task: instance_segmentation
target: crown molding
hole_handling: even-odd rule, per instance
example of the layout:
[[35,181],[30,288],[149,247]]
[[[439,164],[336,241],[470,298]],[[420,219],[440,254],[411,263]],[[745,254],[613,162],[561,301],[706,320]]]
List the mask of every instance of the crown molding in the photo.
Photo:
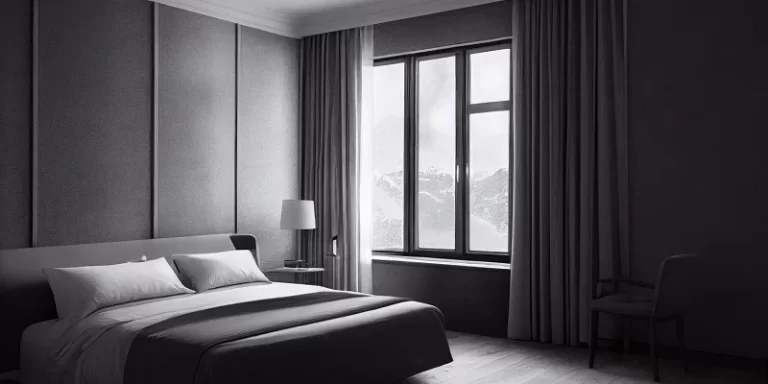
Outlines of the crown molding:
[[423,0],[419,1],[409,0],[388,0],[381,1],[322,15],[302,19],[294,25],[301,36],[306,36],[387,22],[415,17],[496,2],[503,0]]
[[295,27],[295,21],[279,13],[256,6],[252,6],[247,9],[239,9],[231,6],[221,1],[209,0],[149,0],[154,2],[227,21],[253,28],[276,34],[296,38],[302,37],[297,31]]
[[229,4],[224,0],[149,0],[154,2],[232,22],[238,24],[276,34],[295,38],[375,24],[490,3],[503,0],[391,0],[372,2],[331,12],[302,18],[292,18],[278,12],[258,6],[258,1],[249,1],[247,9]]

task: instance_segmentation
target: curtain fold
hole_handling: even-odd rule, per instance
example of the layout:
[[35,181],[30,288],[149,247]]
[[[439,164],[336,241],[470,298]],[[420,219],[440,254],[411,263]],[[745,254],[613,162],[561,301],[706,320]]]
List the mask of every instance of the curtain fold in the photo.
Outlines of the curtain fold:
[[598,276],[620,275],[628,269],[626,102],[624,3],[620,0],[515,0],[513,4],[513,130],[512,199],[510,248],[512,252],[508,338],[575,345],[588,339],[589,304]]
[[315,266],[323,266],[326,255],[331,252],[331,236],[338,235],[337,253],[340,259],[339,269],[328,285],[338,289],[370,292],[370,251],[367,231],[369,222],[365,217],[370,205],[361,174],[368,166],[363,154],[369,152],[363,150],[365,131],[370,114],[366,113],[370,99],[371,78],[369,74],[373,67],[372,26],[353,29],[306,37],[301,40],[301,86],[300,153],[301,198],[315,201],[317,230],[300,232],[299,256]]

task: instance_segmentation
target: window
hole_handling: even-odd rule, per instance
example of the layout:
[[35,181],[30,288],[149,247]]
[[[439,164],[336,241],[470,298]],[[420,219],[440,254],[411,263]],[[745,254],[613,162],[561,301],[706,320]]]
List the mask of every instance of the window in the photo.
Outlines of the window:
[[510,50],[508,44],[496,44],[377,60],[374,72],[373,188],[374,192],[374,250],[378,252],[461,259],[508,262],[510,127]]
[[417,235],[419,249],[453,250],[455,246],[456,179],[454,171],[456,164],[456,62],[454,55],[442,58],[418,60],[418,100],[417,179]]
[[374,186],[373,190],[374,248],[378,250],[404,251],[404,145],[405,91],[404,87],[405,77],[405,67],[403,62],[391,65],[376,67],[374,73],[374,86],[376,97],[373,113],[374,123],[374,131],[372,136],[373,148],[373,166]]

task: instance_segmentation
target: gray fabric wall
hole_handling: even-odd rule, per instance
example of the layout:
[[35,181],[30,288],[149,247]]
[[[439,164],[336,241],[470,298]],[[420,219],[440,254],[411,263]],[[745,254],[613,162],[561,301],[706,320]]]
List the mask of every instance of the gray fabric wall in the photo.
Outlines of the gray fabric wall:
[[159,56],[158,63],[159,76],[158,209],[158,232],[161,237],[233,232],[235,228],[235,91],[235,60],[236,26],[228,22],[166,6],[159,6]]
[[511,1],[502,1],[494,3],[412,18],[378,24],[374,26],[374,57],[393,55],[453,45],[510,37],[512,33],[511,20]]
[[[768,27],[763,19],[768,12],[768,2],[761,0],[737,0],[725,2],[718,0],[630,0],[628,22],[631,224],[631,273],[634,278],[653,281],[661,260],[670,253],[697,252],[703,256],[696,281],[698,293],[687,329],[689,348],[739,355],[768,357],[768,335],[765,293],[768,289],[768,242],[768,149]],[[671,328],[663,340],[675,346]],[[638,324],[637,340],[645,340],[645,334]]]
[[30,221],[29,214],[31,207],[30,182],[31,160],[30,148],[31,130],[31,67],[32,63],[31,50],[31,0],[20,0],[16,1],[0,1],[0,69],[0,248],[13,248],[27,246],[30,242]]
[[298,134],[299,44],[298,40],[275,35],[243,26],[239,96],[238,163],[238,227],[240,231],[254,234],[260,242],[260,250],[264,256],[262,260],[266,268],[281,266],[282,260],[290,258],[296,253],[296,231],[279,229],[281,199],[298,199]]
[[[234,231],[237,217],[239,231],[257,234],[266,266],[276,265],[296,254],[294,233],[279,230],[280,199],[296,197],[298,186],[297,162],[298,152],[298,41],[243,28],[240,108],[242,123],[235,129],[236,26],[232,24],[160,5],[158,36],[159,66],[159,98],[153,99],[153,4],[142,0],[100,2],[73,0],[64,3],[40,1],[39,72],[40,121],[39,130],[39,216],[31,217],[32,58],[32,1],[0,1],[0,190],[0,248],[30,247],[32,220],[39,225],[40,246],[149,238],[156,229],[162,237]],[[153,228],[153,169],[158,167],[158,228]],[[155,101],[159,105],[158,147],[153,148],[152,112]],[[152,164],[153,150],[157,150],[158,164]],[[236,191],[239,209],[235,213]]]
[[151,56],[151,4],[141,0],[113,2],[95,2],[88,0],[71,0],[64,2],[50,1],[39,2],[39,153],[39,245],[43,246],[150,238],[151,230],[150,196],[151,192],[150,134],[152,99]]

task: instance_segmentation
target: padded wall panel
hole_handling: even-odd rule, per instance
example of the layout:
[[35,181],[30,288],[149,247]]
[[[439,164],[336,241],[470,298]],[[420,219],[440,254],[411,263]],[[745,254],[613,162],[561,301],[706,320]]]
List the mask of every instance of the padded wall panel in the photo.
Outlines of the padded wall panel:
[[152,93],[152,22],[151,3],[144,0],[101,1],[83,0],[39,1],[39,120],[39,242],[41,246],[149,238],[151,229],[151,173],[150,152]]
[[512,36],[511,9],[511,1],[502,1],[484,5],[466,8],[418,17],[378,24],[374,26],[374,56],[381,56],[399,54],[454,45],[507,37]]
[[267,269],[281,265],[283,259],[295,258],[296,252],[295,231],[280,230],[279,225],[282,199],[298,197],[298,40],[280,36],[249,28],[242,27],[241,57],[238,141],[238,231],[256,235],[263,256],[262,262]]
[[31,14],[31,0],[0,1],[0,71],[0,249],[18,248],[30,245],[30,226],[31,200],[30,179],[31,153],[30,149],[31,127],[31,47],[32,43]]
[[236,30],[235,24],[169,7],[159,6],[159,90],[158,197],[159,235],[163,237],[233,232],[235,223],[235,54]]
[[435,265],[422,265],[378,260],[373,261],[373,294],[403,297],[434,305],[442,311],[445,316],[447,329],[455,331],[497,337],[506,337],[509,302],[509,287],[510,273],[508,269],[489,269]]

